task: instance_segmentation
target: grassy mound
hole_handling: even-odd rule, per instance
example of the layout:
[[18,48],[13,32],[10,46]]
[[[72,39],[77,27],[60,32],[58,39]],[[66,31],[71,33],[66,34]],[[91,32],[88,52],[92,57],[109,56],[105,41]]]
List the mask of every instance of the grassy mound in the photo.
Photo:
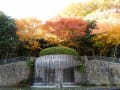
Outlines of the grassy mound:
[[63,54],[74,55],[78,56],[80,54],[74,49],[66,47],[62,47],[61,45],[61,47],[59,46],[55,47],[48,48],[41,50],[41,51],[39,55],[40,56],[48,55],[57,54]]

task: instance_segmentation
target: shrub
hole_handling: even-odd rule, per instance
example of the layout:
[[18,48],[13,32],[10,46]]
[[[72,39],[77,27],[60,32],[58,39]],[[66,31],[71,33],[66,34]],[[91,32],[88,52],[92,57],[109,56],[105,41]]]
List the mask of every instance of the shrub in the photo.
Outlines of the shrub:
[[32,68],[30,69],[34,68],[35,60],[31,59],[32,60],[27,60],[27,63],[28,67]]
[[41,51],[39,55],[40,56],[48,55],[55,54],[65,54],[74,55],[78,56],[79,54],[76,50],[71,48],[59,46],[55,47],[48,48],[41,50]]

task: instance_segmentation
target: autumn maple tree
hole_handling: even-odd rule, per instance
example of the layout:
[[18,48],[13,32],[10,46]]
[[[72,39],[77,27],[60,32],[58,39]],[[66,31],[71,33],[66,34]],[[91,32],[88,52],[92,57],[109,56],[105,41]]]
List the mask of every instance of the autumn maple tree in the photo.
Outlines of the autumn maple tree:
[[115,50],[118,46],[119,48],[120,42],[120,21],[119,23],[120,18],[120,14],[118,13],[113,13],[105,14],[105,13],[101,16],[103,17],[102,19],[98,19],[97,22],[97,29],[93,30],[93,34],[97,34],[96,35],[93,39],[95,42],[94,46],[97,46],[99,48],[100,54],[101,55],[106,55],[109,51],[111,47],[115,47]]
[[58,19],[47,21],[45,24],[47,28],[47,30],[51,33],[52,33],[57,36],[58,39],[63,40],[67,40],[65,39],[69,40],[74,38],[75,37],[80,36],[78,37],[82,37],[86,34],[87,26],[87,22],[78,18],[58,18]]
[[22,18],[24,19],[16,20],[17,32],[15,33],[19,36],[19,40],[25,42],[25,46],[26,48],[30,48],[34,49],[39,48],[39,44],[38,39],[42,37],[43,37],[44,33],[43,29],[42,31],[41,28],[41,21],[35,18]]
[[16,33],[18,36],[20,41],[24,42],[24,46],[29,49],[35,50],[36,49],[41,49],[41,46],[43,46],[43,44],[48,43],[54,44],[52,43],[56,42],[56,36],[52,34],[50,34],[46,28],[46,26],[39,20],[38,19],[29,17],[30,18],[25,18],[18,20],[16,20],[17,31]]

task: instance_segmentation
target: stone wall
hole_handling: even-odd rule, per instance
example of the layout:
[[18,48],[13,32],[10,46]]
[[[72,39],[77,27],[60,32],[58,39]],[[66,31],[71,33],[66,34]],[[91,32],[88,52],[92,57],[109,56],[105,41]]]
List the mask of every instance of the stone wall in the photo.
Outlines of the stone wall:
[[105,61],[96,60],[92,60],[90,61],[86,61],[85,64],[86,66],[85,73],[81,73],[77,71],[75,71],[76,82],[75,80],[75,82],[83,84],[92,85],[120,85],[120,64],[118,63],[109,62]]
[[18,84],[20,82],[26,79],[28,79],[30,70],[26,63],[26,62],[21,61],[21,62],[12,63],[8,64],[0,65],[0,86],[14,86]]
[[[85,60],[85,67],[86,65],[85,71],[84,73],[80,73],[79,69],[77,68],[76,67],[74,71],[75,79],[75,83],[81,84],[94,85],[120,85],[120,63],[116,63],[105,61],[95,60],[91,60],[89,61]],[[26,62],[22,61],[20,62],[13,63],[2,65],[0,65],[0,86],[14,86],[18,84],[20,82],[24,80],[28,79],[30,71],[29,67],[27,66]],[[55,78],[58,79],[60,78]]]

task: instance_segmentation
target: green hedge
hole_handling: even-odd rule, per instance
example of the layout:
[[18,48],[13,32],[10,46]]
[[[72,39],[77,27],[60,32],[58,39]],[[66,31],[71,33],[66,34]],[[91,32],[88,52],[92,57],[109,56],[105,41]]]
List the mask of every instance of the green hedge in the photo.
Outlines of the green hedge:
[[41,51],[39,55],[40,56],[48,55],[57,54],[65,54],[74,55],[78,56],[79,54],[76,50],[71,48],[59,46],[55,47],[48,48],[41,50]]

